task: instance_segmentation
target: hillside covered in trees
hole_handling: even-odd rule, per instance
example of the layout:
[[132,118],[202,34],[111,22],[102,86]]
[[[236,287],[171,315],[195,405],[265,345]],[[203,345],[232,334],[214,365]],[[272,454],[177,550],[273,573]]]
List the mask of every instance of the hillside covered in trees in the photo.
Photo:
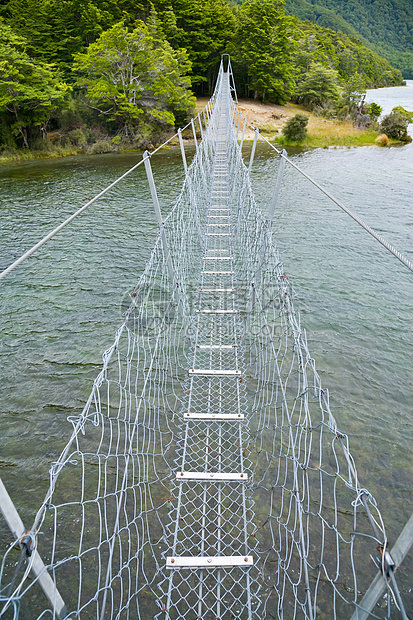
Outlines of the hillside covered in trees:
[[294,97],[299,101],[309,74],[333,82],[335,92],[357,93],[368,87],[402,84],[402,74],[373,51],[367,48],[352,34],[343,34],[285,14],[284,0],[247,0],[241,4],[228,0],[43,0],[0,0],[0,150],[11,153],[21,148],[43,151],[70,148],[101,152],[115,148],[138,147],[160,141],[173,127],[186,121],[194,104],[193,94],[206,95],[211,93],[222,53],[231,53],[239,94],[264,101],[283,103]]
[[413,0],[286,0],[286,12],[303,20],[308,20],[318,25],[340,32],[358,37],[365,45],[385,58],[403,73],[404,78],[413,78]]

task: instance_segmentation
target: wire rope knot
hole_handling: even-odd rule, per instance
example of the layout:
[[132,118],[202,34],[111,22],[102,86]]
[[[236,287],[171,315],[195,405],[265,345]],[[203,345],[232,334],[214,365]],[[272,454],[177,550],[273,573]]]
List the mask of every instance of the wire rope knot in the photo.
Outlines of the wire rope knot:
[[24,550],[27,557],[31,557],[32,554],[36,547],[36,533],[29,530],[19,541],[22,550]]
[[355,508],[360,505],[362,504],[362,499],[365,495],[366,496],[370,499],[371,498],[371,494],[368,490],[364,488],[362,488],[358,489],[358,490],[356,499],[351,502],[351,505]]

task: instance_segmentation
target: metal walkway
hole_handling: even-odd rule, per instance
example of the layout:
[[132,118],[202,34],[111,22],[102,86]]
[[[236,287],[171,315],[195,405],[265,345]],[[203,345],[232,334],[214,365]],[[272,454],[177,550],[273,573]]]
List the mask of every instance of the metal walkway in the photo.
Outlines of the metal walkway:
[[167,559],[167,566],[171,571],[166,608],[167,615],[175,610],[173,617],[187,617],[187,611],[197,609],[197,618],[207,618],[211,612],[217,618],[226,617],[231,609],[246,618],[251,618],[251,599],[249,569],[253,563],[248,544],[250,515],[248,515],[245,489],[249,473],[244,457],[246,413],[245,370],[242,343],[242,328],[233,241],[236,217],[230,200],[229,171],[227,152],[231,125],[228,90],[230,84],[225,81],[222,94],[223,107],[219,119],[209,194],[203,223],[205,244],[201,253],[197,292],[193,318],[194,330],[191,367],[188,371],[189,379],[182,412],[185,423],[181,465],[176,474],[178,500],[172,554]]

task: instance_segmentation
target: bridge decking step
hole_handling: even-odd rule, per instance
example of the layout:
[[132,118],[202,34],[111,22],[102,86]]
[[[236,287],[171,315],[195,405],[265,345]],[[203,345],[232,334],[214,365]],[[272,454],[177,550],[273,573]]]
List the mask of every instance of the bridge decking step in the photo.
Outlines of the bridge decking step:
[[241,566],[249,567],[253,565],[253,556],[249,556],[204,556],[192,557],[194,556],[167,557],[166,562],[166,569],[183,568],[217,568]]
[[229,276],[236,272],[234,271],[201,271],[201,273],[206,274],[212,276],[221,276],[219,275],[225,276]]
[[209,414],[197,413],[185,412],[184,415],[184,419],[201,420],[230,420],[239,421],[244,420],[244,414]]
[[233,288],[201,288],[200,287],[199,292],[204,293],[214,293],[233,292],[233,293],[237,290]]
[[233,233],[205,233],[206,236],[211,236],[215,237],[222,236],[233,236]]
[[226,370],[222,369],[188,369],[188,375],[207,376],[234,376],[241,377],[241,371],[233,369]]
[[199,349],[219,349],[217,350],[226,349],[234,349],[238,346],[236,345],[196,345],[196,348]]
[[206,226],[211,227],[228,227],[232,225],[229,223],[207,223]]
[[248,474],[244,473],[240,473],[204,472],[185,472],[181,471],[176,473],[176,480],[206,480],[229,481],[238,481],[236,480],[246,481],[248,478]]
[[197,309],[196,312],[198,314],[218,314],[222,315],[227,314],[231,315],[238,314],[238,310],[234,309],[230,309],[226,310],[222,309]]
[[233,257],[231,256],[205,256],[201,259],[204,260],[233,260]]

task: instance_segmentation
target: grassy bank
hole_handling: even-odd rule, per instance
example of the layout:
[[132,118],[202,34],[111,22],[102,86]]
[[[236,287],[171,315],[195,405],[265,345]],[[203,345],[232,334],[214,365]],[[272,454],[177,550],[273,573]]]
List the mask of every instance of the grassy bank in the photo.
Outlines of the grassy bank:
[[62,148],[57,148],[41,150],[15,150],[3,151],[0,155],[0,165],[15,164],[23,163],[27,161],[42,159],[60,158],[62,157],[79,154],[79,150],[74,148],[68,148],[60,147]]
[[[372,129],[361,130],[353,126],[351,122],[343,121],[327,121],[323,119],[319,119],[315,122],[311,119],[314,122],[309,123],[307,139],[299,143],[302,147],[315,148],[342,147],[353,147],[374,145],[379,132]],[[271,136],[276,143],[282,145],[295,144],[285,139],[282,134],[277,132]]]
[[[299,112],[309,116],[308,128],[308,137],[298,145],[310,148],[346,147],[369,146],[374,145],[379,133],[372,129],[360,129],[354,126],[351,121],[332,120],[323,118],[313,114],[299,105],[291,104],[280,106],[273,104],[263,104],[247,100],[239,101],[239,107],[242,113],[253,127],[258,127],[263,135],[275,143],[281,145],[297,145],[296,143],[286,140],[282,133],[282,128],[289,119]],[[253,131],[250,127],[244,136],[248,140],[253,139]]]
[[137,136],[132,137],[120,136],[110,136],[103,133],[98,129],[90,129],[85,126],[68,132],[50,132],[46,140],[37,140],[31,149],[22,149],[10,148],[0,151],[0,165],[17,164],[36,159],[50,159],[76,155],[94,155],[107,153],[134,152],[141,152],[146,149],[151,150],[163,143],[171,136],[173,130],[159,132],[155,135],[143,132]]

